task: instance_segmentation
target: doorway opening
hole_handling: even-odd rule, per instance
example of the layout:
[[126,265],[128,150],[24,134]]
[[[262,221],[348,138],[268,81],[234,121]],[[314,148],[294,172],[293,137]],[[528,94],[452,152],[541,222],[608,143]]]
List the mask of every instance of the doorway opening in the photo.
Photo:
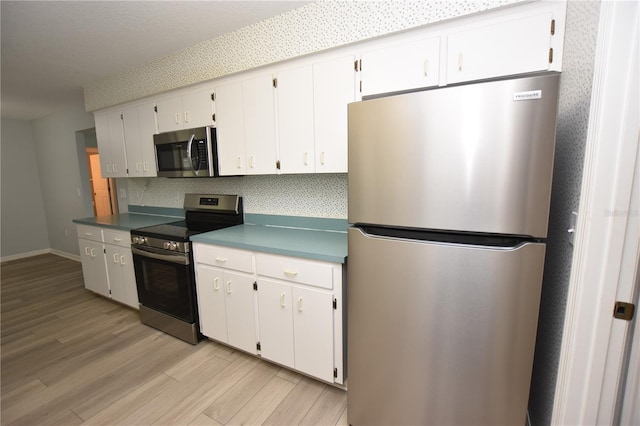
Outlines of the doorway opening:
[[95,128],[75,131],[77,153],[80,172],[81,188],[78,189],[78,194],[82,199],[84,212],[85,216],[101,216],[115,214],[119,213],[118,194],[116,187],[116,179],[103,179],[100,169],[100,157],[97,142]]
[[118,208],[115,183],[114,178],[103,178],[101,173],[99,152],[97,148],[86,148],[87,162],[89,169],[89,180],[91,187],[91,193],[94,217],[112,215],[118,212]]

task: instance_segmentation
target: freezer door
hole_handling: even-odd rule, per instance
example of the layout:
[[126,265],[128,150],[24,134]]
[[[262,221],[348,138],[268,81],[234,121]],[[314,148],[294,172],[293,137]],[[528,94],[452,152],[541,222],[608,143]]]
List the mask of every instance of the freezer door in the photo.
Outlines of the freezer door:
[[348,219],[350,223],[380,224],[394,226],[546,237],[553,165],[559,74],[546,74],[541,76],[449,87],[352,103],[348,105],[349,131]]
[[524,424],[530,387],[545,248],[544,244],[525,243],[515,248],[489,248],[371,236],[358,229],[349,228],[348,305],[348,422],[352,425],[477,425]]

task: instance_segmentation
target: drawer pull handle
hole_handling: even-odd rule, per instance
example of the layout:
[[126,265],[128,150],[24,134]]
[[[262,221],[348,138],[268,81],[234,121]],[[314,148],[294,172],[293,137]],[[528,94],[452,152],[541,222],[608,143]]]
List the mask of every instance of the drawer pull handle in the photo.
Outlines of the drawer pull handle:
[[118,255],[117,253],[113,255],[113,260],[115,264],[116,262],[116,265],[119,261],[118,259]]
[[88,256],[92,255],[90,253],[90,249],[89,247],[85,247],[85,254]]
[[96,257],[95,251],[96,250],[92,248],[91,251],[91,257],[94,258]]
[[231,292],[231,281],[227,281],[226,286],[226,290],[227,294],[231,294],[232,290]]
[[286,304],[285,303],[285,293],[282,293],[280,296],[280,304],[282,308],[285,308]]
[[120,242],[123,240],[120,238],[115,237],[114,240],[116,242]]
[[302,312],[303,308],[303,301],[302,297],[299,297],[297,301],[297,308],[299,312]]
[[223,263],[224,263],[228,260],[225,258],[217,257],[215,258],[216,262]]
[[215,291],[218,291],[219,290],[219,286],[218,281],[219,283],[219,278],[214,278],[214,282],[212,283],[214,283],[213,287]]
[[288,270],[284,270],[284,274],[291,277],[295,277],[298,273],[297,271]]
[[121,265],[125,265],[126,264],[125,262],[125,258],[124,256],[120,256],[120,263]]
[[92,236],[93,234],[89,232],[85,232],[84,235],[87,236]]

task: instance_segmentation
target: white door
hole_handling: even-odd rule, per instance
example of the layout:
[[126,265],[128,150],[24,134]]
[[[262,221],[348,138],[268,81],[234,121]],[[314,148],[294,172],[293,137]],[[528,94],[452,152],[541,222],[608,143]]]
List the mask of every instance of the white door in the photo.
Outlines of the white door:
[[[637,286],[640,260],[640,232],[638,228],[639,150],[640,106],[638,97],[640,9],[638,2],[602,2],[600,12],[589,128],[586,145],[583,184],[575,236],[575,245],[555,397],[552,424],[640,424],[640,358],[637,347],[632,347],[629,369],[624,368],[625,352],[633,322],[613,318],[615,301],[634,302],[634,286]],[[636,305],[635,324],[637,330],[638,309]],[[621,393],[619,385],[624,380],[626,384]]]
[[260,331],[261,357],[268,359],[294,369],[294,347],[292,301],[292,293],[290,285],[260,278],[258,282],[258,307]]
[[103,243],[79,239],[80,246],[81,260],[85,287],[89,290],[106,297],[109,297],[109,286],[103,248]]
[[203,335],[222,342],[228,342],[227,325],[225,304],[224,281],[224,273],[222,270],[211,268],[207,266],[198,264],[196,268],[196,281],[198,305],[200,324],[200,329]]
[[385,93],[432,86],[437,86],[439,81],[439,65],[440,37],[434,37],[426,39],[404,42],[369,51],[363,52],[361,60],[362,84],[362,96]]
[[551,45],[551,35],[550,30],[553,17],[551,11],[539,15],[525,17],[478,28],[469,29],[448,36],[447,61],[447,73],[446,80],[447,84],[529,72],[547,70],[551,61],[549,49]]
[[225,271],[224,276],[225,305],[227,317],[228,339],[228,343],[243,350],[254,354],[257,353],[256,325],[255,316],[253,283],[254,281],[252,276],[233,273]]
[[347,173],[348,136],[347,123],[347,104],[356,101],[356,74],[354,70],[355,57],[351,55],[313,65],[313,84],[315,144],[315,173]]
[[183,128],[183,119],[182,96],[175,96],[177,97],[167,98],[157,101],[157,113],[158,133],[162,133],[170,131],[178,130]]
[[279,157],[281,165],[280,173],[311,173],[315,172],[314,145],[314,103],[313,70],[312,65],[277,72],[277,102]]
[[219,170],[221,175],[244,175],[246,166],[245,159],[246,155],[245,146],[244,114],[243,105],[243,91],[241,81],[220,86],[215,89],[215,96],[216,124],[219,160]]
[[329,382],[333,381],[334,356],[333,345],[333,296],[330,292],[294,286],[292,290],[293,301],[294,327],[295,368],[303,372]]
[[186,128],[193,128],[213,125],[212,90],[208,88],[189,93],[184,95],[182,99],[184,126]]
[[271,74],[265,74],[242,82],[243,101],[246,156],[246,167],[245,174],[273,174],[277,172],[276,164],[277,156],[275,125],[275,108],[273,80]]

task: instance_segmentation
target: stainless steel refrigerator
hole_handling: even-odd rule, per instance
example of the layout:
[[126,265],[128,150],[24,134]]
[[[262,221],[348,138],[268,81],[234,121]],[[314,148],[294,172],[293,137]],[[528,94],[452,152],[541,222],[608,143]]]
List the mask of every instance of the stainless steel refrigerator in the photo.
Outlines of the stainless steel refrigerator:
[[362,101],[348,105],[349,127],[348,221],[353,225],[348,231],[348,420],[351,425],[384,425],[525,424],[539,309],[552,178],[559,74],[541,74],[531,77],[500,80],[435,89]]

